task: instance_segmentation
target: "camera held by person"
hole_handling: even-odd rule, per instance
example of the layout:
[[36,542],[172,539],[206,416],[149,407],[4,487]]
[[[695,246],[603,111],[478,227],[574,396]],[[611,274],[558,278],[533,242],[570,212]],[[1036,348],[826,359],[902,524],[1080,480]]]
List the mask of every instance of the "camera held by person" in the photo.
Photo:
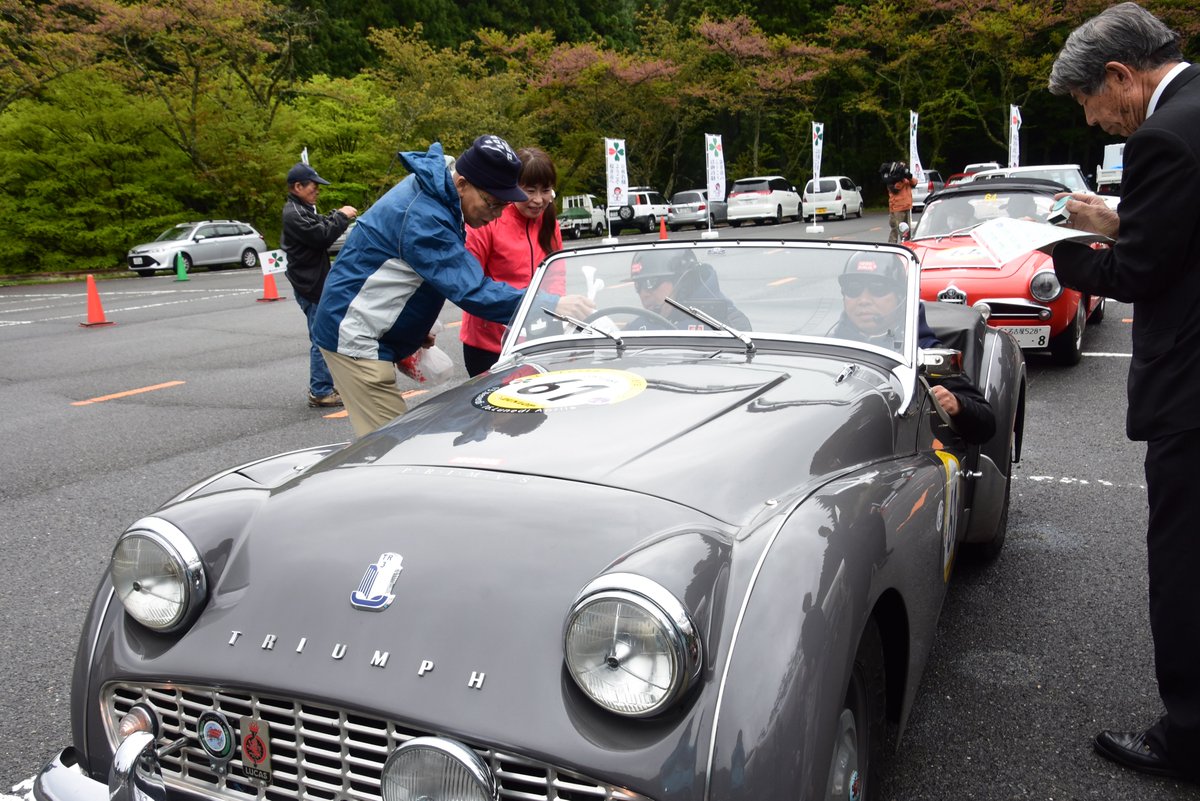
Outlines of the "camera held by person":
[[890,185],[911,178],[912,174],[907,164],[897,161],[887,162],[882,164],[879,170],[881,180],[886,184]]

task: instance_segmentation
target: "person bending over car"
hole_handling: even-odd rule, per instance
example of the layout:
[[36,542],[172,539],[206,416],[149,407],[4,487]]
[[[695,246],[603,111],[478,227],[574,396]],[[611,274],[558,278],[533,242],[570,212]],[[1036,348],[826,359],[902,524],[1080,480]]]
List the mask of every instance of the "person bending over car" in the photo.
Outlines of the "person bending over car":
[[[686,306],[692,306],[737,330],[748,331],[752,329],[748,319],[720,289],[715,269],[710,264],[701,264],[691,250],[655,250],[636,253],[632,262],[630,275],[643,307],[647,310],[665,319],[677,329],[708,328],[702,322],[666,303],[667,296]],[[646,330],[662,327],[647,317],[632,320],[630,330]]]
[[[878,345],[895,350],[897,345],[897,333],[903,327],[906,290],[905,269],[901,259],[890,254],[857,251],[852,253],[838,278],[843,297],[843,314],[829,332],[830,336]],[[951,418],[955,430],[967,443],[980,444],[991,439],[996,429],[995,415],[989,403],[975,384],[965,376],[954,376],[931,381],[931,393],[941,408]],[[918,346],[922,348],[939,348],[944,346],[927,322],[923,300],[918,306]]]

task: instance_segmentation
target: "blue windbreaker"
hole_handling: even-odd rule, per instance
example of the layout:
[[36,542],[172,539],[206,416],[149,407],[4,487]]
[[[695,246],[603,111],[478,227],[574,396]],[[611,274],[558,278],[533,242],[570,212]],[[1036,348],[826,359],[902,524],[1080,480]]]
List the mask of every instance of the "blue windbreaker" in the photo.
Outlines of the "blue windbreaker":
[[427,152],[401,152],[400,157],[411,173],[359,217],[328,275],[313,326],[313,340],[322,348],[351,357],[395,361],[416,352],[431,329],[447,299],[476,316],[507,324],[519,305],[524,291],[486,277],[477,260],[465,248],[465,229],[459,197],[439,143],[434,143]]

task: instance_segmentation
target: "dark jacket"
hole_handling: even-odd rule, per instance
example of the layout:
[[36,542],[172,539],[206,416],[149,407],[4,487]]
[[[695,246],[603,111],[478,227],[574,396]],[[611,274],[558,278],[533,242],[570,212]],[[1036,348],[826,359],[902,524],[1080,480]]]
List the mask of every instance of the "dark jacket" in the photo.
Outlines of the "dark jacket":
[[1132,440],[1146,440],[1200,428],[1200,275],[1200,65],[1192,65],[1179,74],[1166,87],[1155,110],[1128,139],[1125,148],[1118,238],[1112,248],[1099,250],[1068,241],[1056,244],[1053,254],[1055,270],[1063,284],[1092,295],[1102,295],[1133,304],[1132,355],[1127,386],[1128,399],[1127,434]]
[[296,293],[314,303],[319,301],[331,264],[327,249],[348,227],[350,218],[338,210],[323,215],[295,195],[289,193],[282,212],[281,248],[287,256],[286,275]]

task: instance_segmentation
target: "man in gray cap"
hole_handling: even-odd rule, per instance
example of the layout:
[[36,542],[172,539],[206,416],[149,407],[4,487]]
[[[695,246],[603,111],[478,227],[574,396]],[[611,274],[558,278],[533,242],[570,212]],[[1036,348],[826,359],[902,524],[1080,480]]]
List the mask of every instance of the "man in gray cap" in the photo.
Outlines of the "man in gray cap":
[[307,163],[299,162],[290,169],[287,176],[288,195],[282,214],[281,248],[287,256],[286,275],[293,288],[296,299],[306,318],[310,341],[310,372],[307,396],[309,406],[317,408],[340,407],[342,403],[324,359],[312,335],[313,323],[326,278],[331,266],[328,249],[347,228],[351,220],[357,216],[356,208],[347,205],[324,216],[318,212],[316,204],[321,186],[330,184]]
[[[510,321],[525,291],[486,277],[480,264],[465,247],[466,225],[479,228],[499,216],[506,204],[527,199],[517,184],[522,164],[506,140],[494,135],[482,135],[454,161],[445,157],[440,143],[434,143],[427,152],[403,152],[399,156],[411,173],[376,202],[351,231],[326,283],[314,324],[314,338],[324,355],[356,433],[360,436],[404,413],[407,407],[396,384],[394,363],[433,343],[429,333],[447,300],[480,317],[502,323]],[[543,304],[563,314],[583,318],[596,308],[585,296],[546,296]]]

